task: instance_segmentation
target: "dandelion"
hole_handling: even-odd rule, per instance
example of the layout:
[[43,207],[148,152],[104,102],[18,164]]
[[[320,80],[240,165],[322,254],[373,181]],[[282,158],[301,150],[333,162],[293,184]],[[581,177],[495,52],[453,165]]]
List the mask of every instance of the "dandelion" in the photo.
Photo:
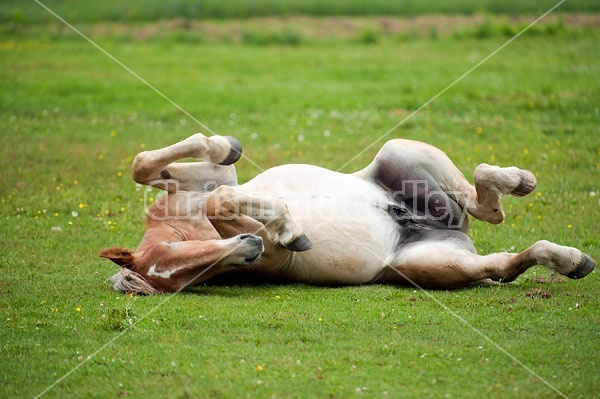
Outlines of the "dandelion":
[[523,154],[526,155],[529,153],[529,150],[526,148],[523,149]]
[[542,215],[537,215],[537,219],[540,220],[542,219]]
[[78,217],[78,212],[76,211],[72,211],[71,215],[75,218]]
[[120,170],[118,173],[117,171],[117,176],[119,177],[123,176],[123,174]]
[[85,204],[83,203],[79,203],[78,207],[81,209],[85,207]]
[[318,319],[319,322],[322,322],[323,320],[320,316]]
[[537,192],[536,195],[537,197],[541,197],[542,195],[542,193],[541,192]]
[[572,228],[572,224],[568,224],[567,227],[567,228],[571,229]]
[[98,157],[99,160],[103,160],[104,159],[104,155],[103,154],[99,154]]
[[257,372],[258,370],[259,372],[264,370],[263,366],[259,365],[257,365],[256,368]]
[[73,182],[74,185],[78,185],[79,181],[76,179],[74,179]]
[[478,126],[476,130],[476,134],[481,134],[482,132],[482,127]]
[[76,308],[77,313],[78,312],[81,312],[81,305],[78,305]]
[[116,131],[115,130],[111,130],[110,132],[110,136],[113,137],[117,136],[116,135]]
[[530,202],[528,205],[530,208],[533,207],[534,203],[533,205],[533,202]]
[[61,186],[56,186],[56,191],[60,191],[61,190]]

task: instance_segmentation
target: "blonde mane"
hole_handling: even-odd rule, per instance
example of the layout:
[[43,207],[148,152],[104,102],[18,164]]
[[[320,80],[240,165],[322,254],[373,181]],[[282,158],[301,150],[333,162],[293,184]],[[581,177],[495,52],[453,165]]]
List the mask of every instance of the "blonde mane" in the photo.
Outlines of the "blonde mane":
[[112,284],[113,288],[117,291],[123,293],[131,293],[143,295],[154,295],[163,293],[153,287],[139,274],[126,268],[122,268],[119,272],[115,274],[108,279]]

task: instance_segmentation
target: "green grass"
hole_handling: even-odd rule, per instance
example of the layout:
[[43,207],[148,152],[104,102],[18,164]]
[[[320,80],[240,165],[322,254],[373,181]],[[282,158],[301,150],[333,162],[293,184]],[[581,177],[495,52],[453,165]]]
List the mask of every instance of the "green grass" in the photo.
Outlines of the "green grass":
[[[140,150],[169,144],[203,129],[88,43],[73,35],[50,36],[35,32],[17,33],[4,26],[0,47],[0,166],[2,170],[0,246],[0,397],[34,397],[75,367],[80,366],[46,393],[44,397],[337,397],[456,397],[523,398],[560,397],[554,391],[465,324],[464,320],[570,398],[598,397],[599,282],[597,272],[580,281],[546,282],[546,270],[537,267],[519,279],[519,284],[445,292],[422,292],[409,288],[382,286],[326,288],[303,286],[201,286],[176,296],[130,298],[113,292],[104,281],[117,268],[96,256],[103,247],[118,245],[136,247],[143,233],[143,194],[129,178],[131,158]],[[105,49],[217,133],[237,135],[248,157],[262,168],[289,162],[306,162],[337,169],[507,40],[502,34],[402,38],[365,32],[364,37],[303,41],[297,45],[194,43],[169,39],[124,41],[110,34],[94,37]],[[558,33],[544,32],[519,38],[388,136],[423,140],[443,148],[468,177],[479,162],[527,167],[538,175],[538,195],[504,200],[507,221],[501,227],[472,222],[472,237],[481,252],[522,249],[541,238],[580,248],[600,260],[599,200],[600,196],[600,63],[597,55],[598,31],[569,28]],[[351,172],[370,162],[377,145],[343,169]],[[245,160],[238,165],[240,179],[246,181],[260,171]]]
[[[301,0],[290,1],[286,0],[205,0],[201,1],[183,0],[170,0],[108,1],[97,3],[72,0],[45,0],[40,2],[67,19],[75,19],[80,23],[111,20],[116,21],[147,21],[174,18],[243,18],[276,15],[311,15],[315,16],[350,15],[362,16],[369,15],[397,15],[410,16],[428,14],[471,14],[475,13],[508,14],[541,14],[556,5],[559,1],[551,0],[521,0],[517,2],[508,2],[496,0],[483,0],[475,2],[467,0],[425,1],[413,0],[396,1],[382,0],[331,0],[327,1]],[[0,21],[22,22],[28,23],[53,20],[51,16],[39,5],[34,1],[12,0],[4,0],[0,6]],[[558,8],[558,12],[596,12],[600,10],[600,4],[591,0],[568,0]]]

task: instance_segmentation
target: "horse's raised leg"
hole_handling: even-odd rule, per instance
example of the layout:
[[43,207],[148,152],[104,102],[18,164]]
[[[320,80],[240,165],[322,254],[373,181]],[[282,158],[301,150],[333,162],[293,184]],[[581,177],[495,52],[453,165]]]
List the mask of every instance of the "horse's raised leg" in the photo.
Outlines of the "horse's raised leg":
[[474,181],[476,196],[473,198],[473,193],[468,191],[471,197],[465,199],[466,207],[470,214],[478,219],[490,222],[495,224],[500,223],[504,220],[505,216],[500,204],[501,198],[505,195],[524,196],[532,192],[536,188],[537,181],[533,173],[527,170],[520,169],[516,167],[504,167],[492,166],[484,163],[477,166],[474,172]]
[[[177,143],[167,147],[155,150],[141,152],[135,158],[132,165],[133,179],[140,184],[151,185],[168,191],[183,190],[206,190],[205,184],[213,182],[217,184],[237,184],[237,180],[234,167],[229,165],[233,164],[240,158],[242,150],[240,144],[235,138],[227,136],[215,136],[207,137],[199,132]],[[210,162],[208,163],[184,163],[178,164],[173,162],[185,158],[195,158]],[[177,181],[179,186],[168,184],[163,180]]]
[[[437,148],[425,143],[401,139],[395,139],[386,143],[369,166],[356,174],[373,180],[387,188],[394,194],[399,194],[397,199],[407,203],[420,201],[420,207],[432,213],[439,208],[439,204],[445,197],[450,199],[450,204],[442,204],[456,214],[455,204],[466,210],[475,218],[492,223],[500,223],[505,219],[500,203],[502,197],[509,194],[519,196],[527,195],[534,190],[536,183],[535,177],[531,172],[513,167],[502,168],[485,164],[479,165],[474,172],[474,185],[471,185],[446,154]],[[454,220],[463,218],[454,216]],[[438,193],[443,194],[441,200]],[[417,183],[422,181],[423,185]]]
[[444,242],[428,240],[408,245],[399,252],[392,260],[388,262],[389,268],[384,275],[384,280],[415,284],[423,288],[438,289],[454,289],[489,279],[500,282],[511,282],[531,267],[537,265],[544,265],[557,272],[570,278],[577,279],[584,277],[594,270],[595,264],[591,258],[575,248],[562,246],[546,241],[539,241],[521,253],[495,253],[487,255],[479,255],[470,250],[464,241],[450,239]]
[[281,199],[251,195],[244,193],[239,187],[221,186],[209,195],[206,200],[206,213],[210,221],[232,221],[244,215],[263,223],[271,242],[277,243],[292,251],[304,251],[310,249],[312,245],[300,226],[292,217],[285,202]]

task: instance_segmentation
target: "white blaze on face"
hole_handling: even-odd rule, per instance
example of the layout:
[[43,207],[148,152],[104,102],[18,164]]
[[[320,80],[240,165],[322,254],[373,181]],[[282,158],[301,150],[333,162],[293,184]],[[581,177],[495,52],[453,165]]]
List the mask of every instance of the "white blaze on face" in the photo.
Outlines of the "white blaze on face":
[[149,268],[147,275],[152,276],[158,277],[166,279],[170,278],[171,275],[177,271],[177,269],[173,270],[168,270],[161,272],[157,272],[155,271],[156,267],[156,263]]

